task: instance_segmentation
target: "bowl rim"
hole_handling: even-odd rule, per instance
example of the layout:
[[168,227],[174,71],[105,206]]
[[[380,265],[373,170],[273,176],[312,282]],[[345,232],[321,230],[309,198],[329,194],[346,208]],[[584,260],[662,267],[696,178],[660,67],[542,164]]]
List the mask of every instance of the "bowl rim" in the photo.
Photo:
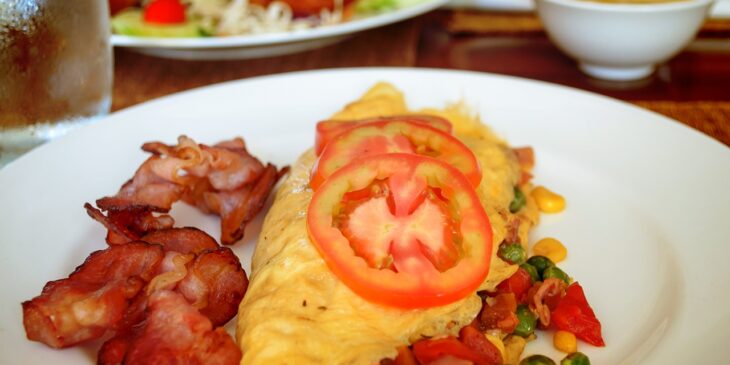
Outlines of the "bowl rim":
[[567,7],[590,10],[601,10],[621,12],[640,12],[675,11],[689,9],[711,5],[716,0],[669,0],[664,2],[648,3],[616,3],[604,2],[593,0],[535,0],[537,3],[542,2],[547,2]]

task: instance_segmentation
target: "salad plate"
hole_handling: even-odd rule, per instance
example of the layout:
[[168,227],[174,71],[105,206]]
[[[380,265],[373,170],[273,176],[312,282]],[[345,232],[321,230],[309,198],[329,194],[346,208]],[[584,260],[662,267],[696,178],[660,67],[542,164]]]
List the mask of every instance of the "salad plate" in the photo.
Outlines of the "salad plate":
[[[0,169],[0,240],[3,250],[0,267],[0,364],[40,363],[75,364],[94,362],[99,343],[58,351],[25,339],[20,303],[37,295],[46,282],[67,276],[90,252],[105,248],[105,229],[87,216],[82,204],[116,192],[147,156],[139,147],[146,141],[173,143],[181,133],[205,144],[242,135],[251,154],[280,166],[293,163],[300,153],[313,145],[315,122],[327,118],[378,81],[388,81],[403,90],[412,109],[463,102],[514,146],[533,146],[536,156],[535,183],[548,186],[567,198],[567,208],[562,214],[544,215],[529,241],[555,236],[568,247],[568,258],[560,266],[581,283],[603,327],[607,347],[598,349],[581,342],[579,350],[587,354],[595,364],[636,364],[725,363],[730,351],[723,343],[730,327],[730,292],[728,288],[730,245],[730,191],[730,149],[700,133],[657,114],[609,98],[561,86],[517,78],[471,72],[421,69],[374,68],[326,70],[253,78],[189,91],[129,108],[36,149]],[[178,226],[196,226],[218,238],[218,219],[178,204],[172,210]],[[262,217],[258,217],[246,230],[244,239],[232,247],[248,272]],[[562,358],[545,334],[529,344],[524,354],[543,353],[554,359]],[[278,97],[284,89],[289,96],[284,100]]]
[[113,34],[111,38],[112,46],[129,48],[141,53],[159,57],[192,60],[220,60],[262,58],[290,54],[327,46],[343,40],[359,32],[391,24],[421,15],[446,4],[449,0],[427,0],[393,10],[371,15],[364,16],[333,25],[286,32],[220,37],[170,38],[139,37]]

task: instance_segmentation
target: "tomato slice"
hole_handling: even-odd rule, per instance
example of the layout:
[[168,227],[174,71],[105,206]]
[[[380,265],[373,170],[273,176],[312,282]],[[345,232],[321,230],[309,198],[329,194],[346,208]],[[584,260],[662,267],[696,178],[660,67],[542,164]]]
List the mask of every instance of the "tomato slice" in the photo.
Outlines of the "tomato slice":
[[456,138],[435,128],[422,124],[403,121],[388,120],[362,124],[341,133],[327,145],[313,169],[310,184],[315,191],[328,176],[355,159],[365,156],[389,153],[409,153],[429,156],[446,162],[454,166],[464,174],[474,187],[478,186],[482,176],[479,164],[471,150]]
[[331,175],[315,193],[308,208],[307,225],[310,238],[332,271],[351,289],[366,300],[385,305],[406,308],[419,308],[443,305],[463,298],[476,290],[488,274],[492,244],[492,230],[488,219],[469,181],[451,165],[432,158],[409,154],[384,154],[358,159]]
[[164,24],[175,24],[184,23],[186,19],[185,8],[181,3],[180,0],[152,0],[146,7],[143,15],[144,21],[151,23]]
[[398,116],[392,116],[351,121],[342,121],[332,120],[322,121],[317,124],[315,142],[315,152],[318,157],[321,154],[327,144],[337,136],[343,132],[356,126],[371,122],[384,121],[403,121],[427,125],[447,133],[451,134],[453,129],[451,123],[447,120],[440,117],[428,115],[402,115]]
[[576,337],[589,343],[595,346],[606,346],[601,334],[601,325],[592,309],[588,303],[582,288],[576,281],[569,286],[564,297],[552,312],[552,319],[558,329],[570,332],[576,335]]

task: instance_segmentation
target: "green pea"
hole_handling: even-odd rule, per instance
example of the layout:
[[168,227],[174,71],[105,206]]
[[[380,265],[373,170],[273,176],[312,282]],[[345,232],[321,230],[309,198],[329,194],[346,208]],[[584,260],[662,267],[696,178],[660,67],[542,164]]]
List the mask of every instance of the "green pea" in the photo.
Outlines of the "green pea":
[[519,322],[513,333],[522,337],[527,337],[531,335],[534,331],[536,327],[537,323],[537,316],[529,309],[527,305],[522,304],[517,307],[516,314]]
[[519,364],[520,365],[556,365],[556,363],[551,359],[543,355],[532,355],[522,360]]
[[512,264],[519,264],[523,263],[526,259],[526,253],[524,249],[520,243],[502,243],[499,247],[498,256],[504,260]]
[[515,213],[517,212],[525,206],[526,202],[526,198],[523,192],[516,186],[514,188],[514,197],[513,201],[509,204],[509,209],[511,213]]
[[542,276],[545,270],[549,267],[555,266],[555,264],[548,258],[544,256],[537,255],[530,257],[527,261],[527,263],[533,266],[537,269],[539,275]]
[[540,276],[536,268],[528,263],[524,263],[520,265],[520,269],[521,268],[528,272],[531,278],[532,283],[539,281],[540,281]]
[[580,352],[576,352],[568,355],[563,359],[561,360],[560,364],[563,365],[590,365],[590,361],[588,357],[584,354]]
[[570,284],[570,279],[568,275],[562,270],[556,266],[553,266],[548,268],[544,271],[542,276],[544,280],[550,278],[557,278],[563,281],[567,284]]

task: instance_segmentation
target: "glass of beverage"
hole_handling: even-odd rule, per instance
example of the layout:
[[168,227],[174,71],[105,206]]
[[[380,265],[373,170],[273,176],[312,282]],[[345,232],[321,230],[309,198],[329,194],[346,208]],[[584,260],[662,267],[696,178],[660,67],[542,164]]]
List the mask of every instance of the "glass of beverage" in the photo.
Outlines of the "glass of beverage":
[[112,69],[112,53],[109,41],[110,35],[108,4],[107,0],[0,0],[0,166],[32,148],[109,112],[111,103]]

